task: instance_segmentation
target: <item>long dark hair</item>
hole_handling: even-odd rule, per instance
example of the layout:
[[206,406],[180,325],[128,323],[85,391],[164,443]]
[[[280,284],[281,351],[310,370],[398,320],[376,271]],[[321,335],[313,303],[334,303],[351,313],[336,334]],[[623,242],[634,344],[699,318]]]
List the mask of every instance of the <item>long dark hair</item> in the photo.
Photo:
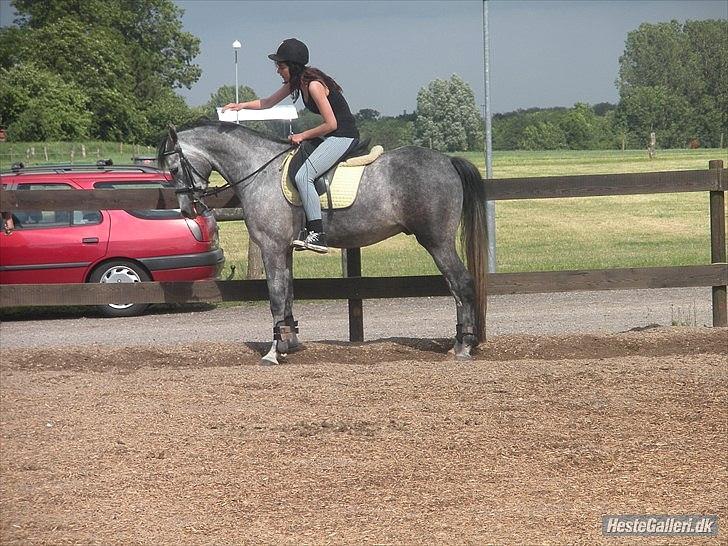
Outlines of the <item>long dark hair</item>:
[[341,87],[334,79],[317,68],[311,67],[307,67],[298,63],[288,61],[286,63],[289,68],[289,85],[291,92],[291,96],[294,102],[297,100],[300,95],[302,86],[307,86],[313,81],[319,81],[331,91],[342,91]]

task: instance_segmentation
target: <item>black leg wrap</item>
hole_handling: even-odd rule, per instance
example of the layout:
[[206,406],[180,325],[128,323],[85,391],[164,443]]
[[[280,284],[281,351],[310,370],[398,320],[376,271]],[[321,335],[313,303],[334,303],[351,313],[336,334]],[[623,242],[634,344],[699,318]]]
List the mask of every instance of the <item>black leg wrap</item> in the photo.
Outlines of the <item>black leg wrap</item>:
[[291,339],[294,332],[292,328],[281,323],[278,323],[273,329],[273,334],[274,340],[279,341],[288,341]]
[[294,320],[293,316],[287,316],[284,320],[285,325],[290,327],[294,333],[298,334],[299,332],[298,325],[298,321]]
[[473,336],[477,340],[475,332],[475,328],[472,326],[465,326],[459,323],[456,326],[456,340],[460,343],[462,343],[465,335]]

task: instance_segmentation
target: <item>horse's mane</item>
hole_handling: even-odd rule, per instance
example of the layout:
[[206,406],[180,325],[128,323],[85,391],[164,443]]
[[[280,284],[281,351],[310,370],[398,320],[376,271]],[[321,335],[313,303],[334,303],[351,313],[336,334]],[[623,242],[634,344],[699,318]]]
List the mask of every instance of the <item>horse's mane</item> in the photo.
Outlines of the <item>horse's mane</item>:
[[237,123],[216,120],[212,120],[206,117],[204,117],[189,123],[185,124],[178,129],[179,132],[200,127],[217,127],[222,132],[237,132],[242,131],[256,136],[263,139],[270,141],[284,144],[288,144],[288,140],[281,139],[268,134]]
[[[212,127],[217,128],[219,132],[230,133],[242,132],[250,134],[267,141],[283,144],[289,144],[288,141],[273,136],[236,123],[216,120],[212,120],[206,117],[202,117],[194,121],[185,123],[176,129],[178,133],[184,131],[204,127]],[[168,136],[165,134],[162,138],[157,149],[157,154],[158,164],[160,168],[165,168],[166,164],[166,156],[164,155]]]

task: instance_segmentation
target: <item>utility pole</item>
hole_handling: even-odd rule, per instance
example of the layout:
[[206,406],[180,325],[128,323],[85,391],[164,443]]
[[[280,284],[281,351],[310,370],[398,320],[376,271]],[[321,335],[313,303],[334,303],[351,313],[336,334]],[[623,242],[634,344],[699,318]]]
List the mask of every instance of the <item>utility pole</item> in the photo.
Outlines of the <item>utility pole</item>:
[[[492,134],[490,100],[490,49],[488,7],[488,0],[483,0],[483,37],[484,75],[485,111],[484,115],[485,135],[484,141],[485,157],[486,179],[492,179],[493,175],[492,168]],[[495,202],[491,200],[486,200],[486,230],[488,241],[488,273],[496,273],[496,236],[495,213]]]

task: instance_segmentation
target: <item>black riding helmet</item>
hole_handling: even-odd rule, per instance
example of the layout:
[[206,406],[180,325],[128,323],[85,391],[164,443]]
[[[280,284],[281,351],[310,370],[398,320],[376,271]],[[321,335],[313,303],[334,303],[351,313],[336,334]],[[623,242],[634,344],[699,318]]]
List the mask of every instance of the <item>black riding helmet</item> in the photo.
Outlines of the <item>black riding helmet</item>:
[[278,48],[275,54],[267,55],[272,60],[278,62],[293,62],[304,66],[308,64],[309,60],[309,52],[307,46],[302,42],[294,38],[290,38],[283,41]]

